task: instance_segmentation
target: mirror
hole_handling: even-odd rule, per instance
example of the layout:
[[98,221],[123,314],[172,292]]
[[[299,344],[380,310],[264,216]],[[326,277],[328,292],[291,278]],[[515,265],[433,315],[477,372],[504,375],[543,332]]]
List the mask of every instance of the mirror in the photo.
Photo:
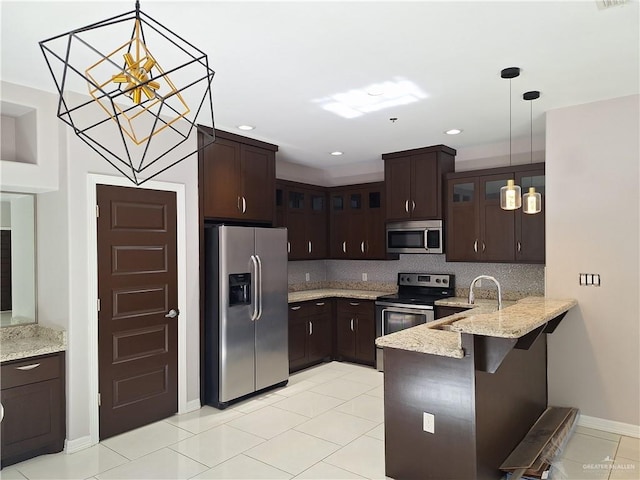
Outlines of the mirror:
[[31,194],[19,193],[0,192],[0,233],[1,239],[0,258],[0,326],[10,326],[24,324],[36,323],[36,266],[35,221],[35,196]]

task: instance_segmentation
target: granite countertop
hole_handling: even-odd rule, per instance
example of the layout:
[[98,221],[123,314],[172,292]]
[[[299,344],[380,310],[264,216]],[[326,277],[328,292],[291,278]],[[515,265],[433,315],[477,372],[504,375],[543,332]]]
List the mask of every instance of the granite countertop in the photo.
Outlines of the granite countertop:
[[36,324],[29,325],[6,327],[0,328],[0,361],[3,362],[13,360],[17,360],[30,357],[65,351],[67,343],[67,335],[65,331],[55,329]]
[[376,339],[376,346],[387,347],[456,358],[464,358],[461,337],[461,333],[507,338],[519,338],[530,332],[578,304],[575,299],[550,299],[543,297],[527,297],[515,302],[503,302],[503,308],[498,310],[496,300],[478,300],[471,306],[466,298],[453,297],[438,301],[436,305],[460,307],[470,309],[441,319],[387,335]]
[[306,290],[293,292],[289,292],[288,297],[288,303],[294,303],[325,298],[339,297],[340,298],[350,298],[368,300],[374,300],[379,296],[388,294],[390,292],[383,291],[348,289],[325,288]]

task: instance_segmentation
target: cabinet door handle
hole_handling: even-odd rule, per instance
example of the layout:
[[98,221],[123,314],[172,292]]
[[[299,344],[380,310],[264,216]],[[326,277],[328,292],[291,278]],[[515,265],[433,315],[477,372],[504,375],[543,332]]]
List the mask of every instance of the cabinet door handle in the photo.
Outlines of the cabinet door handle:
[[308,253],[312,253],[312,241],[308,241]]
[[312,335],[313,333],[313,325],[311,321],[309,321],[309,335]]
[[300,307],[302,306],[294,306],[289,308],[292,308],[290,309],[296,311],[302,308]]
[[343,253],[346,253],[347,249],[346,241],[345,241],[343,242],[342,243],[342,249]]
[[241,199],[241,197],[239,196],[237,196],[237,209],[241,212],[242,212]]
[[352,317],[350,320],[350,329],[353,333],[354,331],[354,320]]
[[287,243],[287,252],[290,253],[291,251],[291,245],[289,241]]
[[478,251],[478,240],[476,239],[474,243],[474,252],[477,253]]
[[14,367],[18,370],[24,371],[28,371],[36,368],[40,366],[40,363],[34,363],[36,364],[25,365],[27,366]]
[[414,200],[412,200],[412,212],[415,211],[416,204]]
[[517,250],[519,254],[521,251],[521,244],[518,240],[517,245]]
[[484,253],[486,249],[486,246],[484,242],[482,242],[482,252]]
[[245,197],[243,195],[242,197],[242,212],[243,214],[246,213],[246,206],[247,206]]
[[405,202],[405,209],[406,213],[409,213],[409,202],[408,198]]
[[364,253],[365,253],[365,241],[362,241],[361,244],[361,252]]
[[325,304],[325,302],[316,302],[316,305],[319,306],[324,306]]
[[350,305],[353,306],[359,306],[360,304],[360,302],[350,302]]

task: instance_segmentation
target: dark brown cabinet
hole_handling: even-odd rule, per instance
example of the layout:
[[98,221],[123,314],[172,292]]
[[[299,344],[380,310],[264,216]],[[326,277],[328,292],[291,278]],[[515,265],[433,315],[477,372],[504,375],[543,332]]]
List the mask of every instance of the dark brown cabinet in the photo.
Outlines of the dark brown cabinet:
[[2,467],[9,465],[43,454],[58,452],[62,451],[66,434],[64,370],[65,359],[64,352],[1,363],[2,388],[0,398],[5,413],[1,423],[1,449]]
[[398,152],[383,154],[382,157],[385,162],[385,176],[387,203],[387,211],[386,216],[388,221],[443,219],[443,175],[454,171],[455,150],[443,145],[433,146]]
[[516,254],[516,261],[520,263],[545,263],[545,172],[543,167],[539,169],[521,172],[516,172],[516,183],[521,186],[523,196],[528,191],[530,187],[534,187],[537,192],[541,194],[542,204],[542,211],[536,214],[526,214],[521,210],[516,211],[515,226]]
[[271,224],[274,220],[275,190],[275,154],[277,146],[226,132],[215,130],[216,139],[214,143],[199,151],[199,174],[202,216],[208,219],[233,220]]
[[476,261],[502,263],[544,263],[544,212],[533,215],[524,214],[522,210],[508,211],[500,209],[500,188],[505,185],[508,179],[514,179],[518,182],[524,182],[544,191],[544,165],[536,164],[447,174],[446,261]]
[[385,191],[383,182],[331,188],[329,193],[330,215],[330,245],[329,249],[330,257],[336,259],[386,259],[385,238],[384,226],[385,222]]
[[289,363],[291,372],[304,368],[332,357],[332,299],[322,299],[289,304]]
[[276,186],[276,226],[283,226],[288,228],[288,242],[289,260],[324,259],[328,254],[328,224],[327,195],[324,188],[293,182],[278,180]]
[[435,305],[434,311],[435,315],[435,319],[440,319],[452,315],[468,310],[468,308],[461,307],[445,306]]
[[353,299],[336,299],[336,356],[339,361],[343,359],[370,365],[374,365],[375,357],[375,310],[374,301]]

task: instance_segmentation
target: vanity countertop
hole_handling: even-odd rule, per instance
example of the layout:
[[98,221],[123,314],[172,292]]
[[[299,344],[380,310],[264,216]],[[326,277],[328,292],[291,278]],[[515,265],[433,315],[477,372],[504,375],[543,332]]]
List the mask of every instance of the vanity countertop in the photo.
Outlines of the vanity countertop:
[[35,356],[65,351],[67,344],[67,336],[66,331],[56,329],[36,324],[27,325],[13,326],[0,328],[0,362],[23,359]]

